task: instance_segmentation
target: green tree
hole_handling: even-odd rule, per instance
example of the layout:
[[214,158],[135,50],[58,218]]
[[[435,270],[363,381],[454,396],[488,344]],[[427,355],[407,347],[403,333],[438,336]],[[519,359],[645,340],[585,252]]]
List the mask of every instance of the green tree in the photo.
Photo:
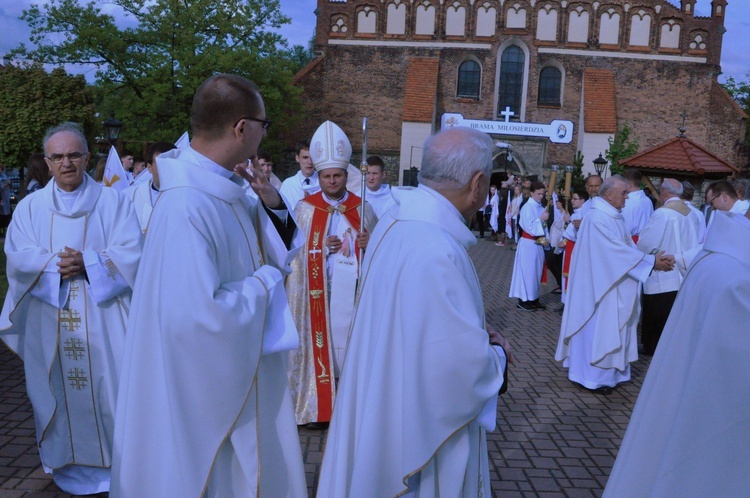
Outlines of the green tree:
[[[585,188],[585,179],[583,176],[584,157],[580,149],[576,154],[572,162],[573,164],[573,169],[571,181],[571,187],[573,190],[577,190]],[[573,194],[569,193],[570,197]]]
[[[37,48],[30,50],[22,45],[12,53],[40,62],[58,64],[71,63],[95,66],[101,116],[113,113],[124,122],[123,140],[175,140],[188,128],[190,107],[195,90],[205,78],[218,72],[228,72],[245,76],[259,84],[264,98],[269,118],[287,127],[295,125],[290,118],[300,109],[299,90],[289,84],[298,64],[283,37],[271,31],[290,21],[280,11],[279,0],[152,0],[112,0],[112,4],[123,9],[127,16],[127,27],[118,27],[112,15],[105,13],[93,2],[83,5],[77,0],[52,0],[44,5],[34,4],[21,15],[31,28],[31,41]],[[283,131],[284,126],[277,126],[271,130]]]
[[636,154],[639,149],[639,142],[635,137],[631,137],[632,131],[629,124],[625,123],[618,128],[614,136],[608,139],[609,147],[605,152],[605,157],[609,163],[609,167],[611,175],[620,174],[624,171],[624,167],[620,166],[620,161],[628,158]]
[[0,159],[8,166],[14,167],[25,165],[31,153],[42,151],[42,139],[46,129],[64,121],[74,121],[82,124],[92,140],[95,131],[93,125],[95,112],[94,97],[83,76],[68,75],[64,69],[58,67],[48,74],[39,64],[26,67],[16,67],[10,65],[0,69]]
[[[749,81],[737,82],[731,76],[723,86],[732,97],[749,116],[750,114],[750,71],[746,76]],[[740,176],[750,179],[750,120],[746,120],[746,129],[745,142],[738,146],[740,155],[745,157],[746,163],[741,171]]]

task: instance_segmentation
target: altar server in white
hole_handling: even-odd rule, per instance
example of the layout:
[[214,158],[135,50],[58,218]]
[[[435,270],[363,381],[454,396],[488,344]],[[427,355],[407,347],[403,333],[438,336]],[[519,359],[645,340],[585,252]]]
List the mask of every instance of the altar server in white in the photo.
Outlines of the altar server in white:
[[310,142],[307,138],[296,143],[295,155],[295,159],[301,169],[294,175],[284,180],[279,190],[290,210],[294,210],[298,202],[305,197],[312,195],[320,191],[319,178],[311,159],[310,154]]
[[[378,218],[382,217],[395,203],[391,194],[391,188],[389,184],[384,183],[386,176],[385,165],[382,159],[378,156],[370,156],[367,160],[366,187],[367,191],[365,197],[366,201],[372,208]],[[355,190],[361,198],[361,187]]]
[[630,380],[630,362],[637,361],[637,326],[640,316],[640,287],[653,270],[671,270],[675,259],[661,251],[657,255],[643,254],[635,246],[621,214],[628,192],[626,182],[617,174],[603,181],[598,197],[593,198],[591,210],[584,217],[578,234],[571,265],[572,278],[568,290],[568,301],[564,310],[559,341],[555,358],[569,368],[568,377],[572,382],[601,394],[609,394],[618,383]]
[[[699,234],[691,215],[690,209],[679,197],[683,189],[682,184],[674,179],[667,178],[662,181],[660,188],[660,201],[662,205],[653,215],[641,231],[637,247],[646,254],[655,254],[662,249],[678,258],[699,245]],[[687,267],[686,262],[676,264],[673,270],[665,272],[652,272],[643,286],[643,314],[641,326],[641,337],[644,354],[653,355],[685,274],[680,268]]]
[[676,300],[641,390],[619,453],[604,493],[605,497],[733,497],[746,496],[750,487],[750,385],[747,380],[747,359],[750,355],[750,337],[747,324],[750,313],[750,221],[748,214],[717,215],[701,252],[688,273]]
[[365,260],[360,298],[326,447],[317,494],[322,498],[416,496],[479,496],[490,489],[486,432],[495,429],[498,391],[504,383],[505,351],[490,344],[508,345],[496,331],[488,334],[479,280],[467,249],[477,241],[465,224],[485,202],[492,165],[493,142],[483,132],[455,127],[426,140],[418,188],[393,189],[397,205],[380,220],[371,238]]
[[149,220],[154,206],[159,195],[159,181],[158,170],[156,164],[156,158],[163,153],[176,148],[176,145],[166,142],[157,142],[149,147],[147,151],[146,163],[149,174],[149,178],[145,181],[139,183],[135,183],[123,191],[124,195],[130,199],[133,204],[142,232],[146,235]]
[[645,227],[654,211],[654,207],[650,198],[646,196],[645,191],[641,189],[642,175],[639,171],[632,169],[628,169],[622,175],[628,186],[628,195],[624,206],[622,210],[622,216],[634,242],[637,244],[641,230]]
[[114,415],[128,309],[141,251],[141,235],[136,217],[128,200],[115,189],[104,188],[85,174],[89,156],[86,138],[76,123],[64,123],[48,130],[43,142],[45,158],[53,177],[44,189],[23,199],[15,210],[5,243],[9,287],[0,319],[0,337],[24,362],[28,393],[34,412],[39,453],[45,470],[62,490],[78,496],[109,491]]
[[541,281],[546,281],[546,268],[544,264],[545,254],[545,246],[549,246],[546,222],[549,217],[549,211],[540,205],[546,191],[544,183],[536,181],[531,184],[530,191],[530,197],[521,209],[519,217],[520,233],[517,251],[515,256],[509,297],[518,299],[517,308],[524,311],[543,310],[547,308],[539,303],[539,293]]
[[196,91],[191,112],[192,143],[187,148],[170,151],[159,156],[160,199],[150,221],[130,316],[117,412],[112,497],[297,497],[306,495],[306,484],[286,372],[287,351],[296,347],[297,339],[282,282],[293,253],[288,250],[294,226],[289,220],[278,193],[256,169],[251,183],[261,201],[252,201],[246,194],[240,174],[250,179],[243,167],[231,171],[242,159],[254,155],[269,123],[258,87],[243,77],[218,73],[205,81]]

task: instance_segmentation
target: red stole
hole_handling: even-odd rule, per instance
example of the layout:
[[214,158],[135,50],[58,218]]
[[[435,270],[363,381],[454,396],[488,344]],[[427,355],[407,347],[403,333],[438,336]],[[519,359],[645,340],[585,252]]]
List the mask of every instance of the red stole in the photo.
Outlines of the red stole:
[[570,277],[569,276],[570,269],[570,265],[572,260],[572,253],[574,249],[575,243],[574,241],[566,240],[566,244],[563,259],[563,268],[562,275],[566,278],[565,287],[566,291]]
[[324,242],[327,232],[330,215],[337,209],[344,215],[352,227],[360,229],[360,216],[357,209],[361,204],[361,199],[350,192],[346,201],[335,207],[325,202],[322,191],[301,199],[315,207],[307,243],[307,273],[309,294],[310,326],[312,337],[316,387],[318,402],[318,422],[330,421],[333,408],[333,383],[334,364],[331,352],[330,335],[327,299],[327,278]]

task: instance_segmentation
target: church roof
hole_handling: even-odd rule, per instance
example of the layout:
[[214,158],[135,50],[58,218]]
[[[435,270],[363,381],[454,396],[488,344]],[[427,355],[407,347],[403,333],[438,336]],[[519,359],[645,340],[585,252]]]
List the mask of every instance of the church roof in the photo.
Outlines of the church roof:
[[429,123],[433,121],[435,113],[439,64],[439,58],[430,58],[419,57],[410,59],[407,75],[402,121],[409,122]]
[[586,68],[584,72],[584,131],[590,133],[616,133],[616,116],[614,72],[609,70]]
[[621,166],[636,168],[645,173],[660,174],[678,174],[692,176],[708,176],[721,177],[738,173],[738,169],[691,140],[684,136],[679,136],[620,162]]

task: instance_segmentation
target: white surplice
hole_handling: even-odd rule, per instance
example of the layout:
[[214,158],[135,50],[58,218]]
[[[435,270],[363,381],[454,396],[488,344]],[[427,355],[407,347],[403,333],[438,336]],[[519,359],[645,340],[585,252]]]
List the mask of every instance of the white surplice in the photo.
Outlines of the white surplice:
[[491,496],[485,430],[494,430],[498,393],[503,381],[504,353],[488,344],[480,284],[467,249],[477,241],[454,206],[438,192],[421,185],[417,188],[400,188],[392,190],[397,204],[378,224],[368,244],[358,305],[325,451],[317,494],[322,498],[409,496]]
[[491,198],[490,201],[491,208],[490,219],[490,226],[494,232],[498,233],[499,229],[498,221],[499,223],[499,195],[497,191]]
[[122,192],[132,203],[143,233],[146,233],[150,216],[159,194],[159,190],[154,188],[153,183],[153,178],[149,178],[147,182],[135,183],[131,186]]
[[[374,212],[378,219],[382,217],[389,209],[395,205],[395,202],[392,197],[390,184],[382,184],[380,188],[376,191],[373,191],[368,188],[366,190],[365,201],[370,204]],[[355,191],[355,194],[361,197],[361,188]]]
[[626,433],[604,493],[605,497],[615,498],[668,497],[746,497],[750,486],[750,385],[747,380],[747,359],[750,355],[750,337],[747,324],[750,313],[750,220],[740,215],[716,216],[703,248],[690,270],[678,295],[643,384]]
[[166,152],[159,157],[160,197],[150,221],[130,315],[117,412],[112,497],[155,497],[304,496],[306,485],[286,373],[287,351],[296,347],[297,337],[288,308],[282,280],[294,251],[289,253],[262,206],[248,197],[239,178],[191,148]]
[[[111,464],[114,413],[131,287],[135,279],[142,243],[136,217],[128,200],[115,189],[104,188],[84,174],[83,183],[72,193],[60,191],[53,179],[43,189],[21,201],[16,208],[6,239],[9,289],[0,319],[0,336],[24,362],[28,393],[33,407],[41,461],[61,488],[75,494],[97,493],[109,490],[109,468]],[[61,281],[57,265],[58,255],[66,246],[82,252],[87,275]]]
[[[661,251],[679,258],[684,258],[683,254],[699,245],[699,235],[690,210],[679,198],[675,197],[667,201],[663,206],[656,210],[646,226],[641,230],[639,240],[637,244],[638,249],[647,254],[655,254]],[[659,294],[679,290],[686,272],[682,269],[688,265],[683,261],[670,271],[653,271],[644,284],[643,290],[645,294]]]
[[[532,301],[539,298],[539,292],[545,258],[543,246],[530,239],[519,237],[518,246],[516,251],[510,288],[509,297],[519,299],[523,301]],[[520,210],[519,223],[524,232],[536,238],[548,235],[547,229],[539,218],[546,209],[531,197]]]
[[653,205],[652,201],[648,198],[643,190],[638,190],[629,193],[624,207],[622,210],[622,215],[625,221],[626,227],[632,236],[638,236],[643,228],[645,227],[654,211]]
[[606,386],[612,387],[631,378],[629,363],[637,360],[637,326],[640,315],[640,284],[645,282],[654,265],[655,256],[642,254],[634,245],[621,213],[604,200],[598,197],[593,199],[591,210],[585,216],[579,229],[570,269],[573,276],[568,287],[568,301],[565,307],[555,359],[569,367],[568,378],[590,389]]
[[314,172],[309,178],[304,177],[300,170],[295,175],[284,180],[279,190],[289,210],[293,211],[300,200],[309,195],[313,195],[321,190],[319,183],[318,173]]

